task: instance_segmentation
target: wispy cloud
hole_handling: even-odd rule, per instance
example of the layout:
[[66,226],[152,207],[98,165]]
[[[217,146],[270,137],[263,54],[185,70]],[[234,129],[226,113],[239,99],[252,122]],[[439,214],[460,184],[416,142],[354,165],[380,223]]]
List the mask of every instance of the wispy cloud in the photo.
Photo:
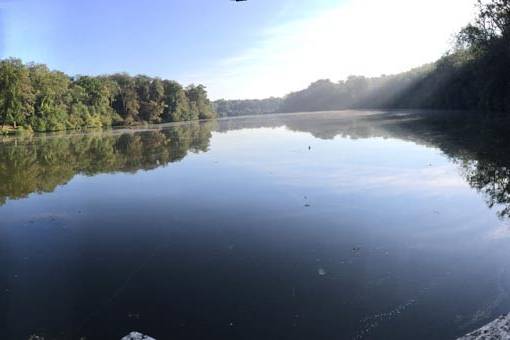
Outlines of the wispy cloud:
[[208,84],[213,97],[242,98],[253,98],[280,95],[307,86],[310,82],[320,78],[342,79],[351,74],[361,74],[369,76],[399,72],[434,60],[446,51],[453,35],[470,20],[474,13],[472,0],[431,0],[427,1],[415,0],[349,0],[335,7],[298,20],[287,22],[261,30],[258,42],[235,55],[229,56],[218,62],[202,74],[202,81]]

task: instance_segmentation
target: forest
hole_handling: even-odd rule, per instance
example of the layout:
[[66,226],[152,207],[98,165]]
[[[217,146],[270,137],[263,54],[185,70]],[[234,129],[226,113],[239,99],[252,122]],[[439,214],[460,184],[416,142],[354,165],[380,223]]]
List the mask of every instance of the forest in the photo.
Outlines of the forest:
[[215,113],[207,94],[206,88],[202,85],[192,85],[185,87],[174,81],[140,75],[134,77],[124,73],[101,76],[79,76],[71,77],[62,72],[50,70],[47,66],[39,64],[25,64],[19,59],[0,60],[0,127],[2,131],[25,130],[33,130],[38,132],[67,130],[88,127],[103,127],[115,125],[128,125],[144,123],[162,123],[214,118]]
[[[257,113],[322,111],[348,109],[428,109],[461,110],[491,112],[510,112],[510,0],[496,0],[486,1],[478,0],[477,5],[477,15],[473,21],[460,30],[452,47],[437,61],[400,74],[369,78],[361,76],[350,76],[345,80],[333,82],[327,78],[314,82],[306,89],[291,93],[282,98],[278,107],[260,108]],[[251,101],[235,101],[236,115],[253,114]],[[230,115],[229,101],[216,102],[218,115]]]
[[216,112],[218,112],[218,116],[223,117],[230,117],[246,115],[255,115],[269,113],[274,113],[279,111],[283,100],[282,98],[273,97],[265,99],[257,100],[258,99],[250,100],[218,100],[213,103]]

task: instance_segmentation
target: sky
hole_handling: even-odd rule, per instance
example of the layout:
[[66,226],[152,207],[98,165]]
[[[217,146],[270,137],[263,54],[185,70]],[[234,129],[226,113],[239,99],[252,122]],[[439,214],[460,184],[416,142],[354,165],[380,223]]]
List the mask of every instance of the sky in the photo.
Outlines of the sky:
[[350,75],[376,76],[401,72],[437,59],[450,47],[455,33],[472,19],[475,13],[473,0],[252,0],[242,2],[223,0],[86,0],[0,0],[0,58],[15,57],[23,60],[47,64],[50,68],[61,70],[71,75],[82,74],[92,75],[125,72],[176,80],[186,85],[193,83],[206,85],[212,99],[262,98],[283,95],[306,87],[312,82],[319,79],[341,80]]

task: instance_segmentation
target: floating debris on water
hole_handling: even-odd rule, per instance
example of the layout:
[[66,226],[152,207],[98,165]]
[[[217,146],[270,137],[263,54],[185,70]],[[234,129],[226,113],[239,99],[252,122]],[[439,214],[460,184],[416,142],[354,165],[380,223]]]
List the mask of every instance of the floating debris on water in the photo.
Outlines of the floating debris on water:
[[[306,204],[303,206],[307,207],[311,207],[312,206],[308,203],[304,203]],[[308,201],[308,197],[306,196],[304,196],[304,200],[307,201]]]
[[68,216],[64,214],[43,214],[36,216],[32,216],[24,225],[36,226],[41,227],[51,227],[64,228],[68,220]]
[[325,276],[327,273],[325,269],[323,268],[319,268],[317,271],[320,276]]

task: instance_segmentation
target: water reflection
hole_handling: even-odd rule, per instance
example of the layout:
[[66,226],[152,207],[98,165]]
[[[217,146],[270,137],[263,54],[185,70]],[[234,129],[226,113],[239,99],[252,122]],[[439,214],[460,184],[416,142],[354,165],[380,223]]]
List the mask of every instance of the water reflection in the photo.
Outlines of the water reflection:
[[386,138],[395,138],[434,148],[438,148],[454,162],[458,164],[466,181],[485,197],[489,208],[497,207],[500,218],[510,217],[510,121],[502,117],[489,117],[478,113],[424,111],[380,112],[347,111],[340,113],[329,112],[312,114],[290,115],[274,115],[265,120],[248,118],[223,121],[220,125],[220,131],[249,127],[251,128],[284,126],[293,131],[311,133],[315,138],[332,139],[338,136],[354,139],[360,139],[377,137]]
[[84,134],[67,134],[17,138],[4,138],[0,146],[0,205],[5,203],[7,199],[17,199],[26,197],[32,193],[53,192],[57,186],[65,184],[77,174],[92,176],[100,173],[123,172],[135,172],[139,170],[148,170],[181,160],[190,152],[207,152],[212,129],[216,122],[199,123],[195,122],[161,129],[146,130],[141,132],[131,131],[95,131]]
[[311,133],[315,138],[332,139],[338,136],[356,139],[379,137],[386,138],[396,138],[439,149],[459,165],[466,180],[472,187],[484,195],[489,207],[497,207],[500,217],[510,217],[510,125],[508,121],[497,117],[490,119],[482,115],[458,113],[452,112],[354,112],[275,115],[262,118],[250,117],[184,124],[158,129],[146,129],[142,131],[98,131],[80,134],[9,138],[4,137],[0,142],[0,205],[11,199],[23,198],[32,193],[52,192],[58,186],[66,183],[79,173],[91,176],[99,173],[120,172],[133,172],[152,169],[183,159],[190,152],[206,152],[213,131],[224,132],[235,130],[284,126],[293,131]]

